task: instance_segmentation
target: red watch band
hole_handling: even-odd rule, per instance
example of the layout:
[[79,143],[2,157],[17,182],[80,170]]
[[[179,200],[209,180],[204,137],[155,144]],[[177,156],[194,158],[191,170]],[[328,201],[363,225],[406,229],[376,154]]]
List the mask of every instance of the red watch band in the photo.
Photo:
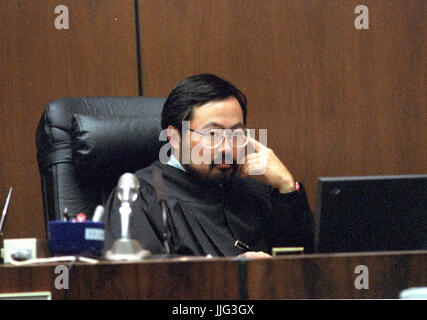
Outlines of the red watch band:
[[297,181],[295,181],[295,190],[299,192],[300,194],[302,190],[301,189],[300,183]]

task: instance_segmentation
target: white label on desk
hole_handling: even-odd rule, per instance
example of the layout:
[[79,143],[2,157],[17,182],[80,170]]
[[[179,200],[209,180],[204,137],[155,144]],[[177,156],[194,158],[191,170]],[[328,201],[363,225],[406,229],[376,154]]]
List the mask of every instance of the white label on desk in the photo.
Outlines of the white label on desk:
[[85,239],[88,240],[93,240],[104,241],[105,236],[104,235],[105,233],[103,229],[95,228],[86,228],[85,231]]

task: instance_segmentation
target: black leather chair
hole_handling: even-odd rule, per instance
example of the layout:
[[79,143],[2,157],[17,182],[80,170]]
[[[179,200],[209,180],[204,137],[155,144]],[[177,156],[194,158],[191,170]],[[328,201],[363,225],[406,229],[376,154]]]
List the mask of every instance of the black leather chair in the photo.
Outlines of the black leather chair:
[[159,140],[161,112],[165,99],[157,97],[80,97],[76,98],[63,98],[48,104],[40,120],[36,133],[37,158],[40,172],[45,222],[58,219],[66,207],[69,214],[85,213],[90,219],[97,205],[104,202],[116,184],[120,175],[126,172],[133,172],[150,164],[158,158],[160,148],[165,142]]

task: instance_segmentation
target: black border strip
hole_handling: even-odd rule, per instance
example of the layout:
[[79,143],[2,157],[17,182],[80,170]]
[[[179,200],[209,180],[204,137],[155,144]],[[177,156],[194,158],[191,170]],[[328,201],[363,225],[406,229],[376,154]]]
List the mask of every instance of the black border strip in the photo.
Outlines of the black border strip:
[[139,10],[139,0],[134,0],[135,27],[136,45],[136,53],[137,71],[138,91],[138,95],[141,96],[143,95],[142,72],[142,63],[141,50],[140,31]]

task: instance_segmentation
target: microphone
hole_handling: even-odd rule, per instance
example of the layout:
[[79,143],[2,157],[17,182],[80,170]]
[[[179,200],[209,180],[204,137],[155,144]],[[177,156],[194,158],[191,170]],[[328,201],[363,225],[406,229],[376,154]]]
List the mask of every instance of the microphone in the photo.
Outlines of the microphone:
[[132,211],[131,206],[137,199],[139,194],[140,184],[138,178],[134,174],[128,173],[124,173],[119,179],[117,187],[117,196],[121,203],[119,210],[121,215],[122,233],[122,238],[129,238],[129,224],[131,212]]
[[138,178],[134,175],[130,173],[124,173],[119,179],[117,186],[117,196],[121,203],[119,210],[121,218],[121,239],[116,240],[113,245],[112,249],[106,252],[106,258],[109,260],[123,260],[132,261],[141,260],[150,256],[152,254],[147,250],[143,249],[138,241],[129,238],[129,223],[132,210],[131,206],[137,199],[139,194],[140,184]]
[[170,238],[170,234],[167,219],[166,190],[163,182],[163,178],[160,169],[156,168],[152,172],[154,186],[158,203],[161,205],[162,215],[162,220],[164,229],[163,232],[163,243],[167,254],[170,254],[170,243],[169,245]]
[[138,196],[140,185],[138,178],[133,174],[129,173],[124,173],[119,179],[117,187],[118,194],[117,192],[118,199],[123,203],[124,202],[132,203],[135,202]]

